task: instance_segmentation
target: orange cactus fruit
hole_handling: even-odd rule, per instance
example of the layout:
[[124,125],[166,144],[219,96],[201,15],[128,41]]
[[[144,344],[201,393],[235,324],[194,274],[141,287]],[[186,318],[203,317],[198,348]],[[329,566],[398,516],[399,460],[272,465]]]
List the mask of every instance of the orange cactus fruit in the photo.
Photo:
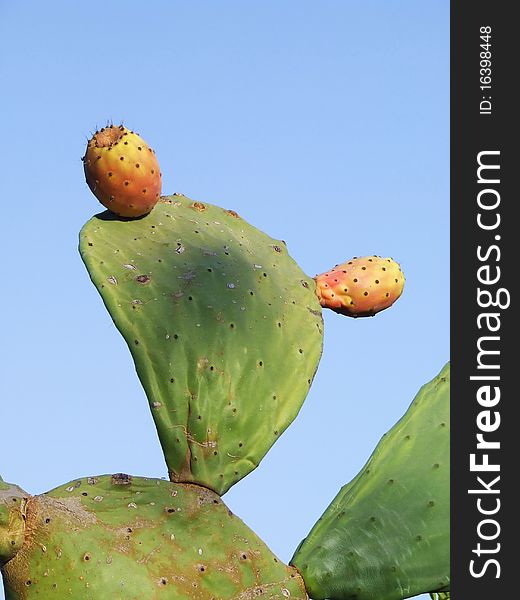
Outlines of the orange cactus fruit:
[[149,213],[160,198],[162,181],[160,169],[155,153],[139,135],[127,129],[123,125],[117,126],[111,125],[97,131],[88,142],[85,154],[83,158],[84,170],[87,184],[100,203],[118,216],[127,217],[140,217]]
[[350,317],[358,317],[371,316],[391,306],[402,294],[405,278],[399,264],[392,259],[375,256],[355,257],[347,262],[337,265],[333,269],[315,277],[316,285],[316,290],[321,306]]

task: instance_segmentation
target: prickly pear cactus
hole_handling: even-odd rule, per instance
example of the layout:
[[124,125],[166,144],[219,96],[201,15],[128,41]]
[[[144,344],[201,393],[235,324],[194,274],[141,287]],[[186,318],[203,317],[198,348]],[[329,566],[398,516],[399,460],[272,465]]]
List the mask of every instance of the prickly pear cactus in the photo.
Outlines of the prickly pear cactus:
[[140,379],[148,397],[172,481],[199,483],[221,494],[256,467],[265,454],[296,416],[311,385],[322,351],[322,317],[314,283],[289,256],[284,242],[272,239],[231,211],[176,195],[162,198],[150,214],[139,220],[121,220],[108,212],[96,216],[84,226],[80,236],[80,252],[90,275],[114,321],[129,346]]
[[[270,600],[307,599],[302,580],[295,569],[284,565],[242,521],[232,514],[215,493],[192,484],[176,484],[161,480],[141,478],[118,474],[78,479],[40,496],[26,498],[24,544],[1,569],[8,600],[28,600],[40,598],[99,600],[104,599],[124,600],[197,599],[201,600],[266,598]],[[6,500],[4,489],[0,493],[0,506]],[[4,521],[0,521],[0,531],[4,540]]]
[[297,550],[291,562],[302,573],[309,596],[316,600],[398,600],[423,593],[449,590],[450,575],[449,518],[449,382],[450,368],[448,363],[437,377],[422,387],[405,415],[381,440],[363,470],[342,489]]

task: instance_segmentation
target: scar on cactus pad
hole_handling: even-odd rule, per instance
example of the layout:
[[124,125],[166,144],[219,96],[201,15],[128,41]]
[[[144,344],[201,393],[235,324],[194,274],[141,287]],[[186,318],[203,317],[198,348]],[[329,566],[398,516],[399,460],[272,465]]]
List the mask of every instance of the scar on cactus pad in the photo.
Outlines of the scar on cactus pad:
[[158,162],[154,152],[140,136],[122,126],[110,125],[96,132],[89,141],[83,159],[86,182],[100,203],[118,216],[136,218],[148,214],[156,204],[161,194],[161,174]]
[[389,307],[402,295],[405,279],[399,264],[392,259],[375,256],[356,257],[344,263],[337,265],[332,269],[315,277],[317,292],[321,306],[332,310],[340,314],[353,317],[372,316]]

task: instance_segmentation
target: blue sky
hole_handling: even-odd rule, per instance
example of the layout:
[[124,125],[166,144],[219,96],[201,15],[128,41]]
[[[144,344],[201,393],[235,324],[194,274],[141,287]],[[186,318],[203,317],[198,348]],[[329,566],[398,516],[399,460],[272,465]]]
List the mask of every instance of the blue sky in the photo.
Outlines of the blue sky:
[[37,494],[80,476],[117,472],[161,477],[167,474],[152,420],[128,351],[91,283],[76,250],[81,225],[101,208],[85,184],[81,159],[89,135],[108,121],[122,122],[139,132],[156,151],[163,172],[163,193],[181,192],[194,199],[232,208],[272,237],[284,239],[292,256],[311,277],[353,256],[372,254],[391,256],[400,263],[407,279],[403,295],[393,308],[371,319],[351,319],[325,313],[325,348],[316,379],[300,415],[265,458],[259,468],[224,496],[227,503],[285,562],[338,491],[360,469],[383,433],[402,415],[420,386],[438,373],[449,357],[449,1],[278,1],[246,2],[114,1],[56,2],[0,2],[0,111],[2,123],[3,281],[0,304],[3,317],[0,422],[0,475]]

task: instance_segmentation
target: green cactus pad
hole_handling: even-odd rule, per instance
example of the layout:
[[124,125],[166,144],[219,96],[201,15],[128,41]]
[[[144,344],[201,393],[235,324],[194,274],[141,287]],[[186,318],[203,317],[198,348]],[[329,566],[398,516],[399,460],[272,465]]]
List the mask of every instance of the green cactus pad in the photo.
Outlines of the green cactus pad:
[[121,220],[108,211],[96,216],[83,227],[80,237],[80,252],[91,277],[115,323],[130,348],[138,374],[148,398],[172,481],[198,483],[222,494],[254,468],[299,412],[314,376],[322,350],[322,318],[313,280],[307,277],[288,254],[284,243],[270,238],[231,211],[176,195],[162,198],[150,214],[140,220]]
[[406,413],[390,431],[385,434],[361,472],[348,484],[344,486],[295,553],[291,563],[297,567],[303,577],[310,597],[319,600],[398,600],[423,593],[448,590],[450,579],[449,444],[450,439],[449,362],[435,379],[422,387]]
[[95,600],[212,600],[265,598],[270,600],[307,599],[303,582],[295,569],[284,565],[244,523],[230,512],[218,495],[207,489],[191,484],[177,484],[161,480],[140,478],[117,474],[75,480],[48,493],[29,499],[26,514],[27,522],[25,543],[20,551],[1,569],[8,600],[56,599]]
[[0,566],[12,559],[21,548],[23,544],[25,532],[25,514],[27,502],[29,495],[16,485],[6,483],[0,476]]

